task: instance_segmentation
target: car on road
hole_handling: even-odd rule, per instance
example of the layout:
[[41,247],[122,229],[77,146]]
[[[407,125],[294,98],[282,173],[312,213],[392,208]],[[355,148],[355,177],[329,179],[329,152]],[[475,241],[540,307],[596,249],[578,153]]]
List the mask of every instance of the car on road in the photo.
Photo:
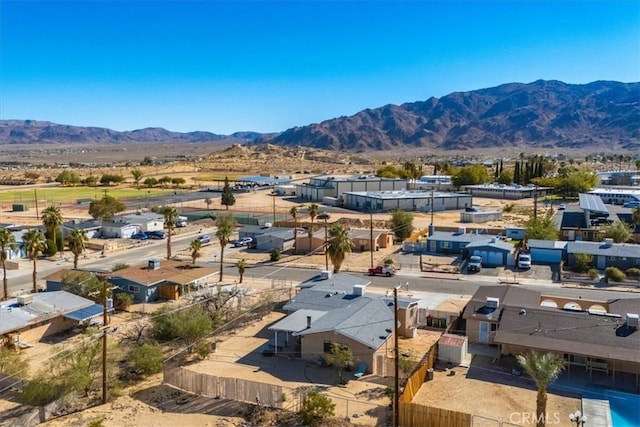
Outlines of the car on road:
[[396,272],[394,268],[392,267],[382,266],[378,266],[373,268],[369,268],[368,272],[370,276],[378,275],[382,275],[388,277],[394,276]]
[[151,231],[147,232],[149,238],[152,239],[164,239],[166,238],[166,234],[165,232],[161,230],[156,230],[158,231]]
[[208,243],[210,243],[210,236],[208,235],[199,235],[201,236],[197,236],[195,240],[203,244]]
[[482,263],[482,257],[480,256],[471,256],[467,264],[467,271],[470,272],[477,272],[481,271]]
[[625,208],[635,208],[640,207],[640,201],[630,201],[623,204],[624,209]]
[[149,239],[149,235],[145,232],[140,232],[131,235],[130,238],[136,240],[145,240]]
[[566,210],[566,205],[564,204],[559,204],[557,209],[560,210]]
[[253,242],[253,238],[249,237],[243,237],[233,242],[233,247],[240,247],[247,246],[251,246]]
[[528,254],[520,254],[518,257],[518,268],[523,269],[530,269],[531,267],[531,256]]

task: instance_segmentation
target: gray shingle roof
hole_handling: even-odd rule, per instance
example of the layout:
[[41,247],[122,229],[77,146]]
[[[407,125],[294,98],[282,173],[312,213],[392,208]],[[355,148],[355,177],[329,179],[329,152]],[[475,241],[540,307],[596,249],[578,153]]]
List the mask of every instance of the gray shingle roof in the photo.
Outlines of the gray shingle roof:
[[634,258],[640,258],[640,245],[634,244],[615,243],[609,246],[602,242],[573,241],[567,243],[567,253],[570,254],[584,253],[599,256],[608,256]]
[[468,244],[465,248],[472,249],[476,249],[485,248],[496,249],[507,252],[511,252],[513,250],[514,246],[508,243],[501,240],[497,240],[491,241],[492,238],[488,238],[485,241],[479,240],[474,241]]
[[271,330],[279,331],[298,332],[307,328],[307,317],[311,317],[312,324],[328,313],[325,311],[311,310],[305,309],[301,309],[289,315],[268,328]]

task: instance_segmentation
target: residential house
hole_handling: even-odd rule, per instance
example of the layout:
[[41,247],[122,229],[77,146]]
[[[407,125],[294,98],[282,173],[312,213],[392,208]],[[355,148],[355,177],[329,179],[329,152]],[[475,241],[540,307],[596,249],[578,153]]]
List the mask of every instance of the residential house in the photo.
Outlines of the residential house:
[[164,229],[164,217],[163,215],[151,212],[147,212],[145,213],[141,213],[126,215],[122,215],[115,217],[113,221],[116,223],[128,224],[137,226],[139,231],[149,232],[152,231],[160,231]]
[[63,238],[67,238],[71,232],[71,231],[76,229],[83,230],[86,232],[88,238],[91,239],[100,236],[102,228],[102,220],[90,219],[92,220],[78,220],[76,219],[71,221],[65,222],[62,227]]
[[490,237],[486,239],[477,239],[469,243],[465,248],[469,256],[478,256],[482,257],[482,265],[488,267],[496,267],[510,265],[514,265],[514,257],[513,253],[514,249],[513,245],[497,238],[493,237]]
[[587,254],[592,256],[591,266],[603,271],[608,266],[616,267],[624,271],[629,268],[640,268],[640,245],[636,244],[614,243],[612,239],[606,239],[602,242],[596,242],[580,241],[568,242],[566,248],[566,265],[571,268],[576,264],[576,254]]
[[215,269],[176,260],[166,260],[150,259],[147,264],[141,264],[113,272],[109,277],[109,281],[119,289],[113,292],[123,292],[132,295],[135,303],[154,301],[158,299],[176,299],[193,288],[199,288],[205,286],[212,280],[212,276],[216,273]]
[[266,252],[275,249],[282,251],[284,251],[294,247],[294,229],[273,229],[273,228],[265,233],[257,235],[254,239],[255,246],[257,250]]
[[381,248],[387,248],[393,246],[393,233],[388,231],[380,230],[350,229],[349,234],[352,241],[354,250],[362,252],[371,251],[372,246],[376,252]]
[[466,229],[462,227],[456,232],[433,231],[431,235],[427,237],[426,252],[431,253],[449,255],[462,255],[466,257],[473,255],[477,255],[483,258],[482,265],[487,266],[494,267],[498,266],[509,265],[514,262],[513,253],[513,245],[503,241],[495,237],[484,234],[466,233]]
[[65,280],[68,281],[76,279],[79,277],[81,277],[87,273],[86,271],[69,269],[60,269],[51,274],[44,277],[45,283],[45,288],[47,292],[66,290],[67,289],[63,289]]
[[[303,359],[316,360],[331,352],[331,344],[336,343],[349,347],[354,355],[354,365],[366,364],[368,373],[386,375],[386,358],[393,348],[394,304],[384,297],[365,294],[369,281],[346,273],[332,274],[326,271],[300,284],[301,291],[282,308],[290,313],[287,317],[268,328],[274,332],[274,338],[271,342],[277,352],[281,342],[300,354]],[[417,300],[397,307],[402,326],[398,333],[411,334],[415,326],[414,322],[417,318]]]
[[564,241],[541,240],[537,239],[532,239],[527,241],[527,245],[531,256],[532,263],[537,264],[559,264],[566,258],[564,256],[566,248],[568,242]]
[[102,224],[101,235],[105,238],[130,238],[134,234],[140,231],[140,226],[138,225],[121,222],[109,221],[103,221]]
[[20,347],[30,347],[35,343],[45,337],[71,329],[83,324],[88,324],[103,315],[103,306],[85,298],[63,291],[43,292],[23,295],[0,302],[0,346],[7,345],[12,345]]

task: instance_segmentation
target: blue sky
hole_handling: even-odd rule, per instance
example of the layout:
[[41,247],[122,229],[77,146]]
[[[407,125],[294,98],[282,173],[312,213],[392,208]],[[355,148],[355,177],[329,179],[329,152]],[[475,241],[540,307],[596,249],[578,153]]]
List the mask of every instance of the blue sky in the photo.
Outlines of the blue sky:
[[62,1],[1,0],[0,9],[0,118],[45,120],[66,124],[128,130],[157,126],[176,131],[204,130],[222,134],[247,130],[263,132],[280,131],[392,103],[399,104],[512,82],[530,82],[540,79],[554,79],[572,83],[585,83],[597,80],[640,81],[640,1],[416,1],[252,1],[100,1],[88,0]]

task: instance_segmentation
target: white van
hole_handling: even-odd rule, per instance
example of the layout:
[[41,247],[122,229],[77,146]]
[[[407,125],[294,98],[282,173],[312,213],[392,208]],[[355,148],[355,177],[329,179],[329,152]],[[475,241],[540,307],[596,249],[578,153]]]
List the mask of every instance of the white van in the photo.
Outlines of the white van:
[[520,254],[518,258],[518,268],[523,269],[530,269],[531,267],[531,256],[528,254]]

